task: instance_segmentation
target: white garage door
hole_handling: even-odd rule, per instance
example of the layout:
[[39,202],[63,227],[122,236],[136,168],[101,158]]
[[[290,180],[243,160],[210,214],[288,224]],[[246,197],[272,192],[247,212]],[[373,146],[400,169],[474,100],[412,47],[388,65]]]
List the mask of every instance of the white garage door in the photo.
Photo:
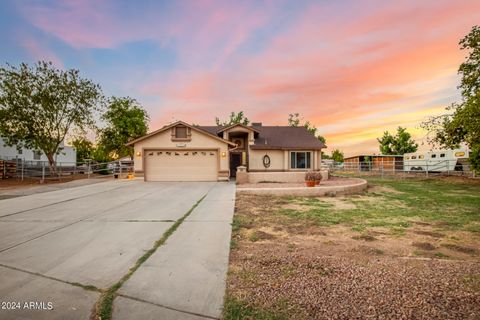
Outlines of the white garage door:
[[218,156],[217,151],[199,150],[192,151],[182,150],[167,150],[157,151],[145,151],[145,176],[147,181],[217,181],[218,171],[217,165],[218,161]]

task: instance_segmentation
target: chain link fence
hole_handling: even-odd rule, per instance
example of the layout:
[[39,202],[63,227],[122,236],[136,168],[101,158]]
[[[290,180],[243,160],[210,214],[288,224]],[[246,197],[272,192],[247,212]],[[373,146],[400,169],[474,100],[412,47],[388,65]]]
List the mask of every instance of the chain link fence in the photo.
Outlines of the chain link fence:
[[53,172],[51,169],[48,161],[29,161],[19,158],[2,158],[0,161],[0,179],[36,179],[42,181],[52,179],[56,180],[74,176],[83,175],[87,178],[103,178],[107,177],[122,178],[126,177],[134,171],[133,165],[133,161],[120,160],[109,162],[100,163],[93,161],[87,161],[82,163],[70,162],[57,162]]
[[462,162],[455,160],[447,160],[431,162],[423,160],[417,161],[409,161],[407,165],[400,161],[387,161],[339,162],[324,163],[323,166],[333,173],[347,173],[370,176],[378,176],[382,177],[387,176],[406,177],[424,177],[449,176],[460,176],[478,178],[474,171],[470,167],[467,161]]

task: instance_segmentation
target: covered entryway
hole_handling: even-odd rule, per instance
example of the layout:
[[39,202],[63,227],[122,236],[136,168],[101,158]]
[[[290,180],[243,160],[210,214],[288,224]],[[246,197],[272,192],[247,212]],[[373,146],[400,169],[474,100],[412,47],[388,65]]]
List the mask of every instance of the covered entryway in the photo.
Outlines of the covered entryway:
[[145,170],[145,181],[217,181],[218,177],[219,157],[218,150],[185,150],[173,149],[171,150],[145,150],[144,166]]

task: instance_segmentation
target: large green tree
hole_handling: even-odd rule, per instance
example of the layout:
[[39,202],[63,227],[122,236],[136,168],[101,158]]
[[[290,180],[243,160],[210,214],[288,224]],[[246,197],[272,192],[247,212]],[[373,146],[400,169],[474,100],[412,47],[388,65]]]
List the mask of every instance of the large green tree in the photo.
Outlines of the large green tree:
[[80,77],[78,70],[71,69],[66,71],[55,68],[51,62],[40,61],[33,66],[23,63],[18,68],[9,64],[0,68],[0,133],[7,145],[17,145],[32,149],[41,150],[48,158],[51,174],[56,174],[55,161],[55,155],[61,152],[61,145],[69,131],[76,129],[83,132],[86,128],[94,125],[94,113],[100,109],[102,96],[100,87],[91,81]]
[[118,98],[113,96],[108,102],[108,106],[106,111],[102,116],[102,120],[106,121],[106,127],[100,130],[99,141],[97,149],[101,151],[106,155],[112,159],[120,158],[126,156],[133,156],[133,147],[124,145],[131,140],[137,138],[146,134],[148,130],[149,117],[147,112],[136,100],[129,97]]
[[402,155],[405,153],[414,152],[418,149],[418,145],[411,137],[410,133],[407,132],[405,128],[399,127],[398,126],[396,135],[392,135],[387,131],[385,131],[382,137],[376,139],[379,143],[380,153],[387,155]]
[[94,154],[95,148],[93,144],[90,140],[83,136],[79,136],[81,137],[77,137],[71,141],[72,146],[75,148],[76,152],[76,159],[77,163],[81,163],[83,162],[87,159],[92,159]]
[[461,64],[458,71],[461,76],[461,83],[460,85],[462,100],[449,106],[446,114],[434,117],[423,123],[422,126],[433,134],[432,142],[448,148],[457,148],[464,142],[471,150],[469,159],[473,170],[480,173],[480,26],[474,26],[468,35],[467,35],[459,42],[461,50],[466,50],[468,54],[465,61]]
[[230,113],[229,118],[228,120],[221,120],[217,117],[215,118],[215,122],[217,126],[228,126],[236,124],[248,125],[251,121],[245,116],[243,111],[239,111],[238,113],[232,112]]
[[337,149],[333,149],[335,150],[332,150],[332,154],[331,158],[336,162],[343,162],[344,160],[344,153],[341,151]]

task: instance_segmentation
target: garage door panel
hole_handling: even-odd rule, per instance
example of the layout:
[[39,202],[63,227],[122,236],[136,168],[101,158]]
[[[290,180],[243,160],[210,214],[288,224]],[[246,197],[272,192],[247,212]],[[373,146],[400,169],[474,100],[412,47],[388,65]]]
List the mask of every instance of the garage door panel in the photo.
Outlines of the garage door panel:
[[181,151],[170,150],[166,151],[147,151],[145,162],[145,173],[147,181],[217,181],[218,173],[218,152],[214,151],[201,150],[195,151]]

